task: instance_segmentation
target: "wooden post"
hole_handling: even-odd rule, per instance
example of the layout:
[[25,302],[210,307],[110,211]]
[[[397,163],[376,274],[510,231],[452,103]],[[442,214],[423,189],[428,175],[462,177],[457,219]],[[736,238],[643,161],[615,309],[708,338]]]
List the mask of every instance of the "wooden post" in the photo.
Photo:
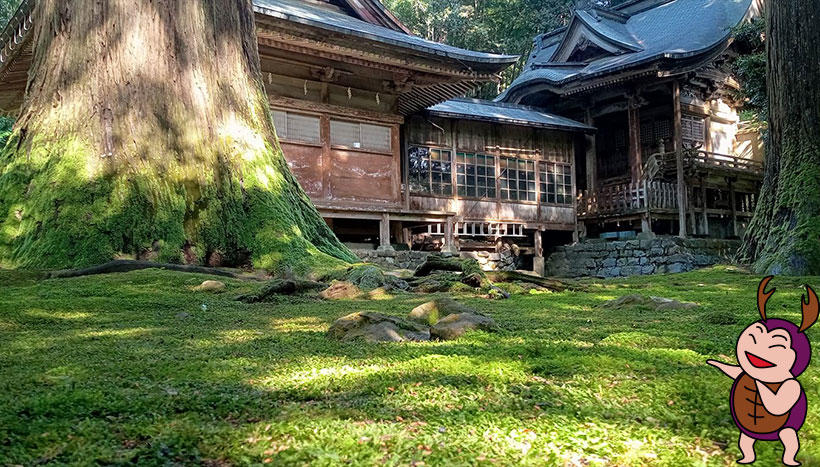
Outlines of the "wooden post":
[[535,231],[534,236],[534,244],[535,254],[533,262],[533,271],[537,274],[544,276],[545,274],[545,260],[543,252],[542,236],[542,232],[540,228]]
[[406,245],[408,246],[408,248],[412,249],[412,233],[411,229],[407,227],[403,227],[402,230],[401,242]]
[[382,213],[382,217],[380,221],[379,227],[380,233],[379,240],[379,244],[378,251],[394,251],[390,241],[390,217],[388,213]]
[[705,184],[705,180],[702,175],[700,179],[701,189],[702,215],[702,234],[708,236],[709,234],[708,216],[707,209],[707,189]]
[[734,187],[734,180],[730,178],[728,181],[730,193],[730,198],[732,221],[732,228],[733,236],[738,236],[737,219],[736,199],[736,195]]
[[637,182],[641,179],[643,167],[642,166],[640,126],[640,113],[637,95],[631,95],[628,99],[628,117],[629,139],[629,162],[632,182]]
[[448,216],[445,224],[444,241],[444,245],[442,249],[442,253],[458,254],[458,249],[455,244],[454,225],[454,220],[452,216]]
[[680,97],[680,85],[678,81],[673,81],[673,100],[674,122],[674,144],[676,155],[677,187],[678,206],[679,216],[679,236],[686,239],[686,192],[687,192],[684,175],[683,151],[682,134],[682,121]]
[[[596,136],[593,134],[585,134],[584,138],[586,145],[586,188],[589,193],[593,193],[597,187],[597,159]],[[591,106],[589,106],[586,111],[585,123],[589,126],[594,126],[594,120],[592,116]]]

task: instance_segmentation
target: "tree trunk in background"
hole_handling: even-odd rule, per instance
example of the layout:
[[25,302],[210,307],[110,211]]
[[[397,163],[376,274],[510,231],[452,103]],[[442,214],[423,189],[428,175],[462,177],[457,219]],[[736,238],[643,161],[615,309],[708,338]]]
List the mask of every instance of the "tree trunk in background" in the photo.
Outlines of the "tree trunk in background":
[[767,2],[767,30],[769,117],[769,145],[767,153],[765,178],[754,217],[747,232],[741,256],[753,262],[755,271],[761,273],[804,275],[809,274],[820,275],[820,65],[817,48],[820,43],[820,3],[816,0],[792,0]]
[[0,266],[52,268],[89,266],[123,255],[172,262],[244,265],[302,273],[356,258],[335,238],[288,169],[277,142],[261,76],[251,0],[109,0],[102,2],[75,0],[38,0],[35,7],[34,56],[26,100],[10,144],[0,156]]

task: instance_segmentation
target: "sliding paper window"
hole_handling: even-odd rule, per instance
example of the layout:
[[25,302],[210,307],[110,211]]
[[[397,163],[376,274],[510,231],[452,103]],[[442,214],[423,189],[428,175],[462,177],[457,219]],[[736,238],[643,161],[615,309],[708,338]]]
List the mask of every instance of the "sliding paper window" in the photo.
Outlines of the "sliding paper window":
[[457,187],[459,196],[478,198],[496,198],[495,160],[494,156],[468,153],[457,153]]
[[408,149],[409,177],[411,192],[438,195],[451,196],[453,192],[452,187],[452,172],[451,151],[421,147],[412,147]]

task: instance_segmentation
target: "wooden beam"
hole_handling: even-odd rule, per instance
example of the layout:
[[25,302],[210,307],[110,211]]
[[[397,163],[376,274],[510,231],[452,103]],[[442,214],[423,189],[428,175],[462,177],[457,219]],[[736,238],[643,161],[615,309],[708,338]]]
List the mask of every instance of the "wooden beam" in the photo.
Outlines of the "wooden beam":
[[[586,144],[586,189],[590,192],[594,192],[597,187],[597,159],[596,136],[593,134],[585,134],[584,137]],[[585,115],[585,125],[594,126],[594,119],[592,115],[591,107],[587,107]]]
[[544,276],[545,274],[545,261],[543,251],[543,245],[542,232],[540,229],[534,231],[534,250],[533,271],[537,274]]
[[730,198],[732,221],[732,228],[733,236],[738,236],[737,219],[736,199],[736,195],[734,185],[734,180],[730,178],[728,182],[730,194]]
[[686,238],[686,197],[687,190],[684,175],[683,153],[682,132],[682,121],[680,97],[680,83],[674,80],[673,85],[674,137],[674,143],[676,155],[677,189],[679,220],[679,237]]
[[393,249],[390,240],[390,215],[387,213],[383,213],[380,220],[379,229],[380,234],[379,239],[379,250],[384,251]]
[[630,95],[628,99],[628,118],[629,140],[629,163],[632,182],[638,182],[642,176],[642,164],[640,126],[640,111],[637,95]]
[[702,234],[708,236],[709,234],[708,216],[707,209],[707,189],[704,182],[703,176],[701,176],[701,192],[702,214]]
[[448,217],[444,225],[445,229],[444,234],[444,246],[442,249],[442,253],[458,254],[458,248],[455,243],[454,228],[454,217]]

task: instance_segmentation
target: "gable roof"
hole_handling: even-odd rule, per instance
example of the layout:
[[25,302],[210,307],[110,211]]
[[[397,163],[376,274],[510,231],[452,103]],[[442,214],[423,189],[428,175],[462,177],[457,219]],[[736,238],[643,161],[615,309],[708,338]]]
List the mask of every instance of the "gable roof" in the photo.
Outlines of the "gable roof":
[[253,0],[254,10],[260,14],[322,29],[332,33],[339,33],[377,42],[399,48],[462,61],[464,64],[477,66],[488,65],[497,72],[515,62],[519,56],[478,52],[459,48],[427,40],[417,36],[367,22],[348,15],[323,8],[309,2],[298,0]]
[[340,0],[349,6],[355,12],[361,20],[401,32],[412,34],[409,28],[406,26],[378,0]]
[[[596,8],[575,11],[570,26],[536,37],[534,49],[522,73],[497,100],[517,101],[527,93],[527,87],[534,85],[545,86],[559,94],[581,87],[588,80],[653,65],[657,66],[659,71],[673,71],[684,63],[700,62],[704,63],[728,46],[732,29],[750,16],[756,0],[633,0],[611,10]],[[570,63],[562,62],[568,55],[568,51],[581,39],[597,44],[609,45],[609,55],[596,57],[585,63]]]
[[448,118],[456,118],[468,120],[484,121],[551,129],[566,130],[584,132],[595,132],[594,128],[573,120],[552,114],[527,106],[495,102],[477,99],[456,98],[428,108],[427,112],[432,115]]

